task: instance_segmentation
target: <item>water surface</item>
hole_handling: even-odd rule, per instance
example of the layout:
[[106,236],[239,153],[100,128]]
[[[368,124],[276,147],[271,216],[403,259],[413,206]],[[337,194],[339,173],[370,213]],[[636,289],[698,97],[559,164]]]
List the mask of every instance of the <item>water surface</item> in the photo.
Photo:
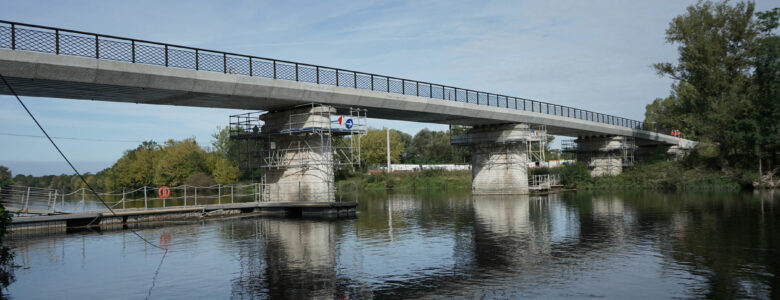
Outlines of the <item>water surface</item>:
[[164,252],[148,245],[126,230],[105,230],[41,236],[14,236],[10,242],[16,254],[16,280],[6,290],[12,299],[107,298],[118,299],[159,298],[379,298],[556,298],[567,297],[646,298],[741,298],[780,298],[780,212],[777,195],[744,193],[591,193],[577,192],[547,196],[473,197],[469,194],[468,193],[362,194],[357,219],[328,220],[251,217],[150,225],[137,231],[146,238],[171,248],[153,282],[154,274]]

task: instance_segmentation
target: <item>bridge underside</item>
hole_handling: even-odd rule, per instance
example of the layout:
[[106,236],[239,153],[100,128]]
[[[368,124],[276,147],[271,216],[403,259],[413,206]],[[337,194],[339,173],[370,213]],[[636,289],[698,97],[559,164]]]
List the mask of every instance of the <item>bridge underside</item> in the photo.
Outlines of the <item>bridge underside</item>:
[[[649,145],[660,144],[686,146],[690,141],[652,132],[590,121],[526,111],[375,91],[291,81],[174,68],[51,54],[0,49],[0,73],[6,77],[16,92],[23,96],[77,99],[133,103],[271,111],[300,104],[315,103],[366,108],[372,118],[458,125],[475,125],[517,123],[546,125],[549,134],[578,137],[611,135],[634,136],[639,144]],[[0,86],[0,94],[11,94],[7,87]]]

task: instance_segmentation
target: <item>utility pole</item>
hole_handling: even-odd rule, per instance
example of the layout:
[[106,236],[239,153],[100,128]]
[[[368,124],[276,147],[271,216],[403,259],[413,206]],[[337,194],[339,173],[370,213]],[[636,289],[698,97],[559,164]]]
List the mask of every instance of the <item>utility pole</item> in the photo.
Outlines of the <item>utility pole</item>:
[[389,128],[386,128],[386,137],[387,143],[386,141],[387,149],[387,171],[388,173],[391,172],[391,167],[390,148],[390,139]]

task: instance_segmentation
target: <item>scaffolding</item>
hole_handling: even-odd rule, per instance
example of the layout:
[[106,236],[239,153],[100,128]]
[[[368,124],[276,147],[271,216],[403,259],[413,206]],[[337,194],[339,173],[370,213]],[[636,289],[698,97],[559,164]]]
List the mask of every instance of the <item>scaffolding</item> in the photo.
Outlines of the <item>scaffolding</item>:
[[321,192],[332,196],[334,181],[334,167],[345,166],[353,168],[360,163],[360,140],[367,130],[366,110],[352,107],[342,108],[317,104],[306,104],[279,111],[263,112],[252,112],[230,116],[230,139],[236,142],[239,167],[250,172],[254,178],[259,175],[261,188],[260,201],[268,201],[273,198],[302,201],[303,193],[312,185],[301,177],[296,181],[279,182],[280,178],[290,176],[317,177],[316,181],[326,184],[328,189]]
[[366,110],[357,108],[335,108],[318,104],[308,104],[294,107],[281,125],[267,126],[264,121],[265,112],[252,112],[230,116],[230,139],[238,142],[239,167],[246,170],[296,168],[312,168],[320,166],[328,167],[344,165],[353,166],[360,164],[360,137],[365,134],[367,129]]
[[577,140],[563,140],[561,143],[561,152],[574,154],[576,160],[581,161],[587,161],[591,167],[606,167],[597,164],[604,164],[611,160],[619,160],[622,167],[634,166],[635,158],[635,152],[637,148],[633,137],[625,136],[618,136],[613,138],[602,147],[582,147],[578,145]]
[[[512,132],[508,134],[487,134],[477,131],[471,130],[475,127],[465,126],[454,126],[450,125],[451,141],[451,145],[462,146],[470,146],[489,145],[490,156],[506,157],[498,162],[491,161],[487,164],[517,164],[529,162],[545,162],[545,152],[548,139],[546,125],[535,125],[524,128],[505,129]],[[525,143],[524,151],[520,148],[513,146],[518,143]],[[519,157],[526,157],[525,161],[514,159]],[[494,144],[503,145],[498,146]]]

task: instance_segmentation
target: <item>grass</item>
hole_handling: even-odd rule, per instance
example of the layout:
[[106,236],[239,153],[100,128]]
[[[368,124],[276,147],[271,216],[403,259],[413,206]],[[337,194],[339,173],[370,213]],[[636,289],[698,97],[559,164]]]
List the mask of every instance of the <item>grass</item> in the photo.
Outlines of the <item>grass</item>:
[[425,170],[421,172],[407,172],[368,174],[362,173],[356,173],[344,179],[344,181],[355,181],[361,189],[370,190],[418,191],[419,190],[435,190],[439,191],[456,190],[471,190],[471,171],[465,171]]

